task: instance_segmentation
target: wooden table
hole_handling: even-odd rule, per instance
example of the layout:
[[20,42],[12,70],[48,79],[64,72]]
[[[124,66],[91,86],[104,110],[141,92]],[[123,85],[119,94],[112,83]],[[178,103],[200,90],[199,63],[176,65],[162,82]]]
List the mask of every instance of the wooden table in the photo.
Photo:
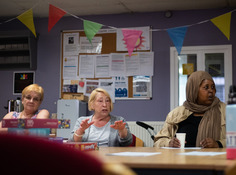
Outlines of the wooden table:
[[[188,175],[193,174],[193,175],[198,174],[205,175],[203,174],[216,175],[220,175],[225,174],[225,171],[230,168],[236,166],[236,160],[226,160],[226,154],[214,156],[199,156],[179,155],[176,153],[180,153],[194,151],[217,152],[226,152],[226,148],[202,149],[162,149],[151,147],[100,147],[98,151],[92,151],[91,154],[100,157],[104,162],[115,163],[121,163],[133,169],[138,174],[155,174],[159,175],[164,174],[172,174],[177,175],[179,174],[184,175],[184,174]],[[111,156],[106,154],[111,153],[117,153],[120,152],[161,152],[161,154],[150,156],[141,156],[137,157],[125,156]]]

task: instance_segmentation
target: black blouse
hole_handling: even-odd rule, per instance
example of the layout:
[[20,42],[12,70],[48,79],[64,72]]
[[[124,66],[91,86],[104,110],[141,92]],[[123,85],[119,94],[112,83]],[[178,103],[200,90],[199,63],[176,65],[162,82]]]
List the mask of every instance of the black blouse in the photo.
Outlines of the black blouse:
[[179,123],[179,127],[178,128],[177,133],[186,133],[186,142],[185,147],[196,147],[196,140],[198,131],[198,127],[200,122],[202,118],[202,116],[194,116],[192,113],[187,119]]

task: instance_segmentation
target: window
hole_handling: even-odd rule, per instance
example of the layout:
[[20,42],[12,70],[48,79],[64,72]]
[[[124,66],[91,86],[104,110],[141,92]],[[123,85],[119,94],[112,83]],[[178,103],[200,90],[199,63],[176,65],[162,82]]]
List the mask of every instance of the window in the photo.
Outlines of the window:
[[171,110],[178,106],[183,104],[186,99],[186,91],[185,91],[188,75],[184,71],[188,68],[183,69],[184,65],[190,65],[190,67],[193,71],[202,70],[209,72],[213,78],[216,85],[216,96],[223,102],[227,103],[229,87],[232,83],[232,45],[218,45],[216,46],[201,46],[187,47],[183,47],[180,55],[179,56],[174,46],[170,48],[170,72],[171,70],[170,77],[170,92],[170,101],[171,107],[170,105]]

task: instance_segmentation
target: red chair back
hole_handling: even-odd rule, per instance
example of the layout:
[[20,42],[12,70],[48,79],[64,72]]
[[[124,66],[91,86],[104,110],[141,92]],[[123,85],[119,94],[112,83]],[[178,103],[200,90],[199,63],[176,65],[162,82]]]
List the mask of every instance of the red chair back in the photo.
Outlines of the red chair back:
[[135,147],[136,145],[136,136],[133,134],[132,133],[133,140],[131,144],[130,143],[129,147]]
[[23,175],[32,174],[91,174],[102,175],[103,172],[102,167],[102,163],[101,161],[85,152],[79,151],[75,149],[66,146],[62,144],[49,141],[41,138],[29,136],[24,136],[8,134],[0,134],[0,144],[1,158],[2,160],[0,165],[1,169],[0,170],[1,174],[25,174]]

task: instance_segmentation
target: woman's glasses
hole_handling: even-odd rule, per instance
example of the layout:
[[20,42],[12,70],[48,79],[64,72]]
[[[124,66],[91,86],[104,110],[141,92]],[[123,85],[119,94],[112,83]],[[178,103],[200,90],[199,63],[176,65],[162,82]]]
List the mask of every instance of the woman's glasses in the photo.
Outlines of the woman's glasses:
[[40,100],[40,98],[36,97],[32,97],[29,95],[24,97],[26,98],[26,99],[30,101],[31,101],[32,98],[33,102],[39,102]]

